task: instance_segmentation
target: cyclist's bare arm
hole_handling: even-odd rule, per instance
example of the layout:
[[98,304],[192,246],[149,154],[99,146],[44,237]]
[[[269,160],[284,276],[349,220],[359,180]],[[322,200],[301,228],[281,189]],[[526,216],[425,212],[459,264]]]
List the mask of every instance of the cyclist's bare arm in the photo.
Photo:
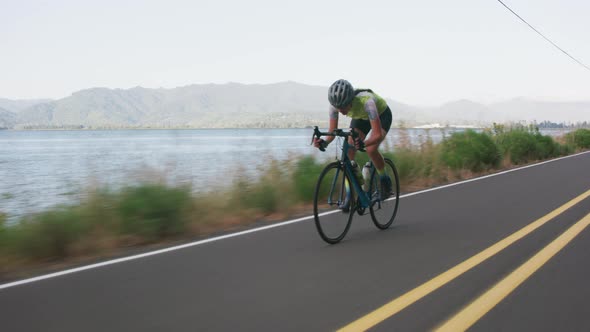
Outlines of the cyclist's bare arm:
[[[338,110],[330,106],[329,111],[329,132],[333,132],[336,129],[338,129],[338,122],[339,114]],[[326,138],[327,143],[333,142],[332,141],[336,138],[332,136]]]
[[376,104],[373,99],[369,99],[365,104],[365,110],[368,114],[371,127],[371,134],[369,138],[364,142],[366,147],[380,144],[386,136],[387,132],[383,130]]
[[[328,132],[332,132],[336,129],[338,128],[338,110],[332,107],[330,107],[329,112],[329,127]],[[322,139],[323,140],[328,144],[332,142],[335,138],[334,136],[327,136],[325,140],[324,139],[314,138],[314,147],[319,148],[321,144]]]

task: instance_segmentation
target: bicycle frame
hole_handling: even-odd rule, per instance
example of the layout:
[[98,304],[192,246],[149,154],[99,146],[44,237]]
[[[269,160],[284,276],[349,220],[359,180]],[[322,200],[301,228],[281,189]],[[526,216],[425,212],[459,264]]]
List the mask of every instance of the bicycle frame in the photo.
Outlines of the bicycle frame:
[[[342,163],[346,172],[351,183],[352,188],[357,192],[359,199],[361,208],[367,208],[371,205],[370,199],[367,193],[363,190],[354,173],[353,168],[351,161],[348,156],[348,151],[351,147],[346,138],[343,144],[342,150],[342,154],[340,162]],[[337,178],[339,170],[337,170],[335,179]],[[361,167],[358,164],[357,167]]]
[[[335,136],[344,138],[341,157],[339,161],[343,166],[343,168],[350,180],[352,188],[357,192],[360,203],[360,208],[368,208],[371,204],[371,199],[367,192],[364,191],[358,181],[353,171],[353,167],[348,156],[349,149],[352,148],[348,141],[348,137],[355,137],[357,132],[351,131],[350,133],[346,133],[340,129],[336,129],[333,133],[321,133],[316,125],[314,131],[314,136],[318,138],[322,136]],[[340,167],[337,171],[331,186],[330,193],[330,200],[334,191],[340,170]]]

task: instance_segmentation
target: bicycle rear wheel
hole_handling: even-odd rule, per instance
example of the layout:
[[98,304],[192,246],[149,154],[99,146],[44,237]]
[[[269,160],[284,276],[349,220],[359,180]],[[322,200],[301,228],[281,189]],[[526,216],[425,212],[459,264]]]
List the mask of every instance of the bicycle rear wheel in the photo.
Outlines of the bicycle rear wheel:
[[[354,191],[349,185],[350,181],[345,173],[344,169],[339,162],[335,162],[328,165],[322,172],[318,180],[315,191],[314,200],[314,212],[315,224],[319,234],[324,241],[331,244],[335,244],[342,240],[348,231],[354,214],[356,201]],[[348,199],[348,209],[341,208]],[[348,185],[349,189],[345,189]],[[341,210],[336,212],[333,210]]]
[[371,199],[370,212],[374,225],[380,229],[387,229],[393,222],[397,213],[399,205],[399,197],[400,187],[398,174],[394,164],[390,159],[385,158],[385,172],[392,182],[392,190],[390,194],[382,192],[382,187],[380,177],[377,173],[375,168],[373,169],[371,178],[370,187]]

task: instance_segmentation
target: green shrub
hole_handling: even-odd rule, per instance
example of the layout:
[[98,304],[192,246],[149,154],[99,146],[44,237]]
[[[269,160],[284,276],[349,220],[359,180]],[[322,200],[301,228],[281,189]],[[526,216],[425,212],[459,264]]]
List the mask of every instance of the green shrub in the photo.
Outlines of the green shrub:
[[89,229],[99,229],[110,232],[114,234],[118,232],[119,228],[119,215],[117,210],[118,202],[121,197],[121,192],[116,192],[112,191],[106,187],[96,188],[88,191],[86,196],[79,204],[80,223]]
[[558,142],[558,152],[557,150],[558,155],[562,156],[569,155],[574,153],[576,149],[574,145],[567,142],[563,143],[565,144],[559,144]]
[[26,258],[43,260],[50,259],[61,259],[68,256],[70,247],[86,230],[84,226],[80,221],[79,209],[72,207],[62,207],[60,208],[40,213],[21,220],[18,224],[8,227],[8,249],[15,254]]
[[400,181],[404,182],[419,177],[421,172],[420,171],[423,165],[422,163],[422,159],[418,151],[407,148],[399,148],[392,155],[384,154],[384,157],[387,156],[393,160],[398,172],[399,178],[400,176]]
[[1,256],[4,250],[5,250],[7,238],[6,240],[6,224],[5,226],[6,220],[6,216],[4,213],[0,212],[0,254]]
[[546,159],[560,155],[559,145],[554,141],[552,137],[543,135],[539,133],[534,135],[536,141],[537,157],[539,159]]
[[319,176],[325,165],[318,164],[313,156],[307,156],[302,158],[295,164],[295,168],[293,174],[293,186],[297,200],[304,202],[309,202],[313,201],[315,187]]
[[579,129],[575,131],[567,134],[566,137],[567,142],[573,145],[575,147],[573,148],[578,148],[585,149],[590,148],[590,130],[588,129]]
[[277,210],[279,201],[277,194],[279,190],[275,184],[271,182],[260,180],[255,183],[241,178],[239,181],[235,182],[228,203],[227,208],[235,212],[252,209],[259,210],[265,213],[270,213]]
[[541,160],[557,156],[563,153],[568,148],[563,148],[549,136],[541,135],[536,128],[517,127],[501,133],[496,136],[496,141],[500,148],[504,156],[509,157],[511,162],[515,164],[520,164],[535,160]]
[[454,133],[447,139],[442,142],[442,146],[441,157],[443,162],[452,169],[456,170],[461,169],[468,169],[472,171],[479,171],[495,167],[497,166],[500,160],[500,156],[498,148],[490,136],[485,133],[478,133],[472,130]]
[[266,214],[278,211],[281,207],[288,208],[289,204],[293,203],[293,196],[291,189],[293,186],[291,172],[292,166],[287,162],[280,162],[274,159],[271,159],[260,171],[262,176],[257,179],[253,180],[245,176],[239,177],[233,188],[230,201],[228,206],[235,210],[245,210],[254,209]]
[[122,192],[118,203],[117,210],[120,216],[120,230],[123,234],[136,235],[143,237],[145,240],[152,241],[161,238],[182,233],[186,228],[187,218],[186,214],[191,205],[191,194],[189,188],[170,188],[163,185],[155,184],[145,184],[135,187],[125,188]]
[[524,163],[534,158],[533,155],[536,148],[536,141],[532,135],[522,130],[512,130],[497,136],[497,141],[504,155],[510,158],[513,164],[517,164]]
[[266,182],[261,182],[254,185],[246,186],[243,193],[242,202],[245,207],[252,208],[259,210],[266,214],[277,211],[279,200],[279,193],[278,189],[274,184]]

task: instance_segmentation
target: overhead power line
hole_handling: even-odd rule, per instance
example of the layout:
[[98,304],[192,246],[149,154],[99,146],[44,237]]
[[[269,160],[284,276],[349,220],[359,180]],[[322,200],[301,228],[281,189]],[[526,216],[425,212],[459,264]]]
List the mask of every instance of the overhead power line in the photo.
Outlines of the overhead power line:
[[500,0],[496,0],[511,12],[522,21],[538,34],[543,37],[543,38],[570,58],[585,68],[590,71],[590,67],[589,67],[580,61],[575,58],[556,44],[548,38],[546,37],[520,16],[509,7],[503,2]]

